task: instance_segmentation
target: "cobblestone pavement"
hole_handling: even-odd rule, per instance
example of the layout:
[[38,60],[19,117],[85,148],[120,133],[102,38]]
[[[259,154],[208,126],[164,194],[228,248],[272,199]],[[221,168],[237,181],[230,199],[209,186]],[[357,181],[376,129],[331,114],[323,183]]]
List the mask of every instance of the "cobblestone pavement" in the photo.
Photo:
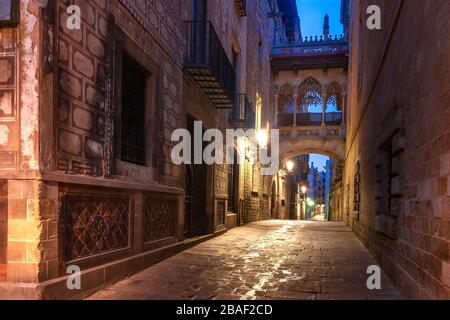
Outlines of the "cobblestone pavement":
[[109,300],[122,299],[150,300],[157,299],[177,300],[236,299],[291,299],[300,300],[329,299],[400,299],[398,292],[386,276],[382,275],[382,291],[369,291],[366,286],[367,278],[367,267],[377,264],[369,253],[346,226],[340,223],[287,221],[265,221],[234,229],[219,237],[201,244],[164,261],[130,278],[120,282],[94,295],[89,299],[105,299]]

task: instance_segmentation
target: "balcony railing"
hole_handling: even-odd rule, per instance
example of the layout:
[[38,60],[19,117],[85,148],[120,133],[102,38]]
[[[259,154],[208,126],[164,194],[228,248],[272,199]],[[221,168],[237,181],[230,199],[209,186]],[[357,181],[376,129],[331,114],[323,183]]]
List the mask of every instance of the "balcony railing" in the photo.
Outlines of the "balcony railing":
[[311,37],[307,37],[300,42],[288,42],[284,41],[274,46],[272,50],[271,59],[272,68],[276,71],[287,70],[299,70],[319,68],[348,68],[348,56],[349,48],[348,39],[342,35],[328,38]]
[[245,0],[235,0],[238,11],[240,16],[247,16],[247,1]]
[[281,127],[292,126],[296,125],[297,126],[320,126],[322,123],[322,113],[297,113],[295,120],[293,113],[282,113],[278,115],[278,125]]
[[[278,127],[301,126],[322,126],[323,114],[321,113],[297,113],[295,118],[293,113],[282,113],[278,115]],[[342,113],[325,113],[325,125],[342,125]]]
[[185,24],[187,39],[187,47],[184,64],[185,70],[194,78],[213,104],[220,108],[232,108],[235,103],[235,72],[216,33],[212,24],[208,21],[187,21]]
[[342,124],[343,120],[343,118],[342,113],[338,112],[336,113],[327,113],[326,115],[326,119],[325,121],[327,125],[338,125]]
[[230,116],[230,122],[237,127],[247,129],[255,129],[256,125],[256,118],[255,111],[252,105],[245,94],[236,94],[236,103],[234,108]]
[[297,126],[317,126],[322,124],[322,120],[323,116],[321,113],[301,113],[297,114]]

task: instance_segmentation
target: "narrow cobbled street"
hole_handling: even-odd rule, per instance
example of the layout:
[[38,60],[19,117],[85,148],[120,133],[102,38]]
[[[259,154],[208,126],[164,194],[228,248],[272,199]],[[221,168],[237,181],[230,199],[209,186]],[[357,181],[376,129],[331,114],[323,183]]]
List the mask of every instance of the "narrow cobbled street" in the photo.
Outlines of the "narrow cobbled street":
[[165,299],[295,299],[307,300],[324,299],[400,299],[398,292],[386,276],[382,274],[382,289],[373,291],[367,290],[367,268],[377,263],[350,230],[341,223],[286,221],[265,221],[234,229],[223,235],[179,254],[140,273],[95,294],[89,299],[135,299],[142,300]]

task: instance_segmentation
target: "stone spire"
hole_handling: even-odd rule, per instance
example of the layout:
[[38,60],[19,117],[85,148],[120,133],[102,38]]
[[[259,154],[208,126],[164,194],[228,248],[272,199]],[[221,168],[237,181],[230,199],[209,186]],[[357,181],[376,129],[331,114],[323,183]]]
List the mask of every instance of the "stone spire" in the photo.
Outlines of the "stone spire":
[[326,14],[324,19],[324,23],[323,30],[324,39],[326,42],[329,38],[330,30],[329,22],[329,18],[328,14]]

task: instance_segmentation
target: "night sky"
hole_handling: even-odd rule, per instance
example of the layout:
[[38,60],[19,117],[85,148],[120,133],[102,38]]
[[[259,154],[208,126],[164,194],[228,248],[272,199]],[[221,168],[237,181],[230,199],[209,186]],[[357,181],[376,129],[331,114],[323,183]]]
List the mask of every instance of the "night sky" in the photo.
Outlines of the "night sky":
[[339,35],[343,33],[343,27],[340,21],[340,12],[341,0],[297,0],[297,4],[299,9],[299,13],[301,22],[302,33],[303,37],[308,36],[320,36],[323,32],[323,23],[325,14],[328,14],[330,18],[330,34],[334,36],[335,34]]

